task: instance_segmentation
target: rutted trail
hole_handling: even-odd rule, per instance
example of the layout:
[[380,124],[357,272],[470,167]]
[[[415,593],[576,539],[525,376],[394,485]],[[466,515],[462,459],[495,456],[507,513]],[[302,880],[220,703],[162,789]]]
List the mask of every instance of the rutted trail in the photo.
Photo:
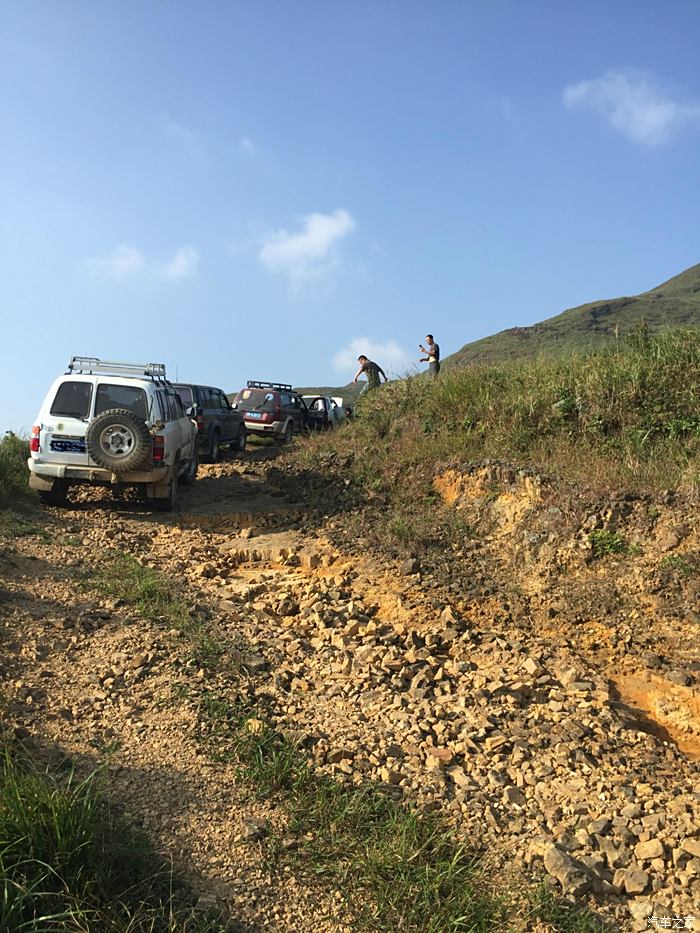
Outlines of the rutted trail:
[[[269,875],[257,844],[245,838],[242,812],[285,832],[275,807],[249,803],[237,787],[232,767],[209,762],[197,747],[195,713],[172,697],[197,690],[208,675],[183,658],[177,634],[139,620],[120,605],[78,594],[75,577],[108,549],[120,550],[183,580],[247,671],[245,688],[287,734],[293,735],[319,768],[354,782],[379,780],[406,798],[444,811],[467,842],[487,846],[495,869],[505,870],[514,863],[549,872],[568,893],[586,897],[621,929],[644,929],[651,910],[685,916],[700,913],[700,800],[696,790],[700,768],[691,756],[700,737],[695,680],[675,683],[654,674],[655,706],[643,706],[637,681],[645,676],[611,620],[581,626],[580,636],[545,610],[546,588],[539,613],[517,612],[509,592],[457,593],[427,582],[417,561],[391,562],[344,553],[320,532],[310,533],[303,503],[285,500],[253,459],[207,467],[172,519],[94,499],[56,516],[49,543],[20,539],[10,563],[3,566],[6,629],[21,650],[9,669],[12,716],[39,746],[57,745],[86,764],[113,750],[107,765],[108,789],[191,877],[203,896],[221,898],[252,928],[342,930],[334,895],[307,889],[291,876]],[[502,550],[540,492],[529,482],[525,504],[515,485],[502,500],[492,495],[493,534]],[[479,498],[480,482],[447,478],[442,487],[452,506]],[[240,692],[240,680],[234,672],[214,676],[217,691]],[[476,569],[487,558],[464,551]],[[644,716],[657,718],[665,732],[650,727]]]

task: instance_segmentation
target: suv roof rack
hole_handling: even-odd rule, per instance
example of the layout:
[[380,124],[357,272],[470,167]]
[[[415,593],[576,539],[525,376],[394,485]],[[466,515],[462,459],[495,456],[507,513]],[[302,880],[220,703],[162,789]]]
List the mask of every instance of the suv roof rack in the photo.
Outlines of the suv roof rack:
[[286,384],[271,382],[248,380],[247,383],[247,388],[270,388],[285,391],[292,391],[293,389],[292,384]]
[[164,363],[150,363],[144,364],[102,360],[93,357],[73,356],[69,361],[68,372],[95,373],[106,373],[123,376],[146,376],[156,380],[166,381],[166,368]]

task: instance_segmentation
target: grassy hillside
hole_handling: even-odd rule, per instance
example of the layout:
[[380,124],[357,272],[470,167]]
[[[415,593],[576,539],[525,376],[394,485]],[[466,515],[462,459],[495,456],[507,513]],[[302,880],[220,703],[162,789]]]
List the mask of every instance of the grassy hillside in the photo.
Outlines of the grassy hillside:
[[420,528],[429,535],[432,522],[441,520],[435,510],[432,480],[444,464],[494,458],[531,466],[602,491],[619,488],[640,491],[676,489],[698,494],[700,482],[700,330],[676,330],[657,335],[635,334],[616,347],[569,357],[445,369],[437,381],[416,377],[394,381],[364,395],[356,407],[356,420],[344,430],[309,439],[294,452],[300,466],[321,473],[338,463],[361,501],[378,497],[388,509],[375,513],[374,525],[389,522],[399,535],[402,527]]
[[446,364],[494,363],[506,360],[533,358],[541,354],[552,355],[589,350],[602,343],[613,343],[617,337],[631,333],[644,320],[651,333],[670,327],[700,326],[700,263],[651,290],[636,296],[597,301],[567,310],[556,316],[528,327],[515,327],[466,345],[445,360]]

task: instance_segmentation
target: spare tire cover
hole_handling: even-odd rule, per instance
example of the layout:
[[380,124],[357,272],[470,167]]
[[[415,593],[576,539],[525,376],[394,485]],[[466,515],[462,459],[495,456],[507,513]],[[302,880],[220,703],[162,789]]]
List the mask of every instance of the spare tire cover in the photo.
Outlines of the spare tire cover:
[[127,409],[108,409],[94,418],[86,431],[86,448],[89,456],[99,465],[116,473],[122,473],[137,470],[150,462],[152,454],[152,441],[150,433],[144,421]]

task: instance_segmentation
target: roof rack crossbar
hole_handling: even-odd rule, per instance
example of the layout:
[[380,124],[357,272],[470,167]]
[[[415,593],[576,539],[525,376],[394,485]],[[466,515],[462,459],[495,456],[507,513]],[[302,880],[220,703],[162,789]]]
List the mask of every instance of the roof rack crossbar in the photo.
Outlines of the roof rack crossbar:
[[247,388],[270,388],[285,391],[292,391],[293,388],[291,384],[287,384],[252,380],[247,380]]
[[149,363],[145,364],[103,360],[94,357],[74,356],[70,359],[68,371],[92,374],[97,373],[107,373],[115,375],[121,375],[146,376],[159,381],[166,381],[166,368],[164,363]]

